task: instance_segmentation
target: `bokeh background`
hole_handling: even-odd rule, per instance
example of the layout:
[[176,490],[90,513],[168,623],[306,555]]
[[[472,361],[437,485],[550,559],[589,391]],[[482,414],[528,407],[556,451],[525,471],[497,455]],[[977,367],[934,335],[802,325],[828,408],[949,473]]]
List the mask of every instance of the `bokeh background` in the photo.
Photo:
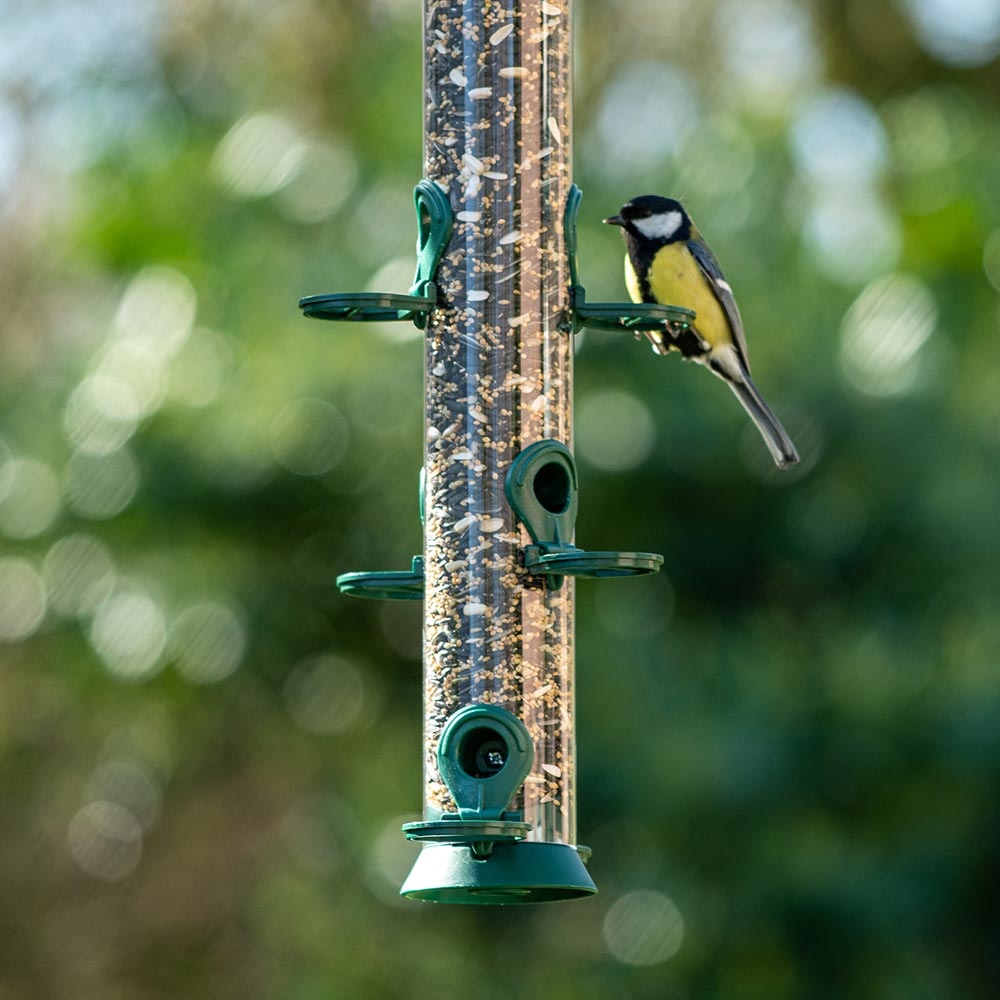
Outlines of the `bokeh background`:
[[600,896],[536,909],[446,908],[396,898],[414,852],[398,831],[420,806],[419,606],[348,601],[332,585],[343,570],[406,568],[421,544],[417,507],[422,349],[416,329],[305,322],[294,305],[307,292],[408,288],[414,266],[411,190],[421,171],[421,49],[419,0],[2,0],[0,22],[0,990],[2,1000],[401,997],[943,1000],[996,996],[1000,974],[997,890],[1000,871],[1000,528],[1000,198],[1000,0],[577,0],[575,140],[583,279],[592,300],[624,298],[619,235],[598,221],[639,192],[681,195],[722,260],[743,307],[757,381],[796,437],[804,463],[780,475],[726,387],[703,371],[606,333],[580,336],[576,379],[582,546],[663,551],[665,572],[639,581],[583,581],[578,588],[580,827]]

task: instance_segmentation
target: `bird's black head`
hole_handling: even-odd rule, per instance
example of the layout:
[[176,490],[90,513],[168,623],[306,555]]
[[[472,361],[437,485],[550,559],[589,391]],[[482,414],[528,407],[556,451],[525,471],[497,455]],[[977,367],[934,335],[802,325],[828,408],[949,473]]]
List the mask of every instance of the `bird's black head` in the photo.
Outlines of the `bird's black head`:
[[626,232],[636,238],[657,243],[669,243],[688,240],[691,235],[691,220],[681,203],[674,199],[653,195],[644,195],[632,199],[623,206],[618,215],[603,219],[605,223],[621,226]]

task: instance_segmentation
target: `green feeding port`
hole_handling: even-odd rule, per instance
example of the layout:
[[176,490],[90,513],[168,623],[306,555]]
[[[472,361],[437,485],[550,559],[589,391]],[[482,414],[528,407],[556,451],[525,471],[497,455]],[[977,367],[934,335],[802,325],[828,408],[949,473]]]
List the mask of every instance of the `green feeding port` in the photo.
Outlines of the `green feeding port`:
[[529,735],[522,721],[507,710],[492,704],[474,704],[461,709],[452,716],[441,735],[437,755],[439,770],[458,808],[458,816],[466,820],[482,819],[487,820],[503,819],[506,815],[505,810],[530,771],[534,760],[534,749]]
[[544,438],[530,446],[518,455],[512,463],[507,476],[505,486],[509,503],[528,531],[534,544],[525,547],[525,566],[532,573],[546,577],[550,588],[559,589],[565,576],[614,577],[641,575],[658,572],[664,559],[656,553],[608,551],[587,551],[572,545],[577,511],[578,487],[576,467],[570,450],[562,442]]
[[400,892],[410,898],[439,902],[504,905],[563,900],[591,894],[597,891],[583,864],[590,851],[564,844],[524,840],[531,827],[508,807],[533,767],[534,749],[525,725],[513,714],[494,704],[472,704],[454,713],[442,733],[437,752],[438,768],[458,809],[429,821],[406,824],[403,829],[408,838],[427,842]]
[[437,751],[438,770],[458,811],[436,812],[426,821],[406,824],[403,828],[408,839],[437,842],[469,844],[477,858],[489,857],[495,843],[522,840],[530,828],[519,812],[508,810],[509,805],[531,770],[534,759],[534,748],[524,724],[513,714],[495,704],[471,704],[454,713],[442,732]]
[[376,292],[342,292],[307,296],[299,300],[299,306],[306,317],[324,320],[356,322],[382,322],[411,321],[420,329],[425,329],[429,314],[437,302],[437,291],[434,279],[438,264],[450,237],[453,224],[453,215],[449,199],[437,185],[423,178],[414,188],[414,200],[418,229],[417,250],[418,260],[414,281],[408,293]]

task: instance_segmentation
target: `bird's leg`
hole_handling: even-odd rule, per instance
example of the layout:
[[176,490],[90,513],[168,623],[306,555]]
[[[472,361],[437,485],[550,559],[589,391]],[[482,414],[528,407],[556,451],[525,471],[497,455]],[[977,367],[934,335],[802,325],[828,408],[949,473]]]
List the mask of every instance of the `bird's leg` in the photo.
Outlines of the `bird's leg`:
[[675,346],[673,339],[665,336],[666,328],[665,326],[664,331],[656,330],[636,331],[636,339],[645,336],[649,341],[654,352],[661,355],[667,355]]

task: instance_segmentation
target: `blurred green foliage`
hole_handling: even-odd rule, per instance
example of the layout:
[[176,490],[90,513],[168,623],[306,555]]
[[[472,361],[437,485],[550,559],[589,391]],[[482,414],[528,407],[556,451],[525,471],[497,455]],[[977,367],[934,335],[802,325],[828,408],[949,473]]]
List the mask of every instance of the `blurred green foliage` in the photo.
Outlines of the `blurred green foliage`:
[[743,307],[756,379],[800,444],[802,471],[779,475],[727,390],[704,372],[602,333],[581,337],[577,363],[582,546],[664,551],[667,570],[653,579],[578,586],[579,821],[601,895],[590,901],[528,909],[449,909],[395,898],[413,855],[397,829],[420,806],[420,608],[346,601],[332,584],[342,570],[404,568],[421,544],[416,504],[422,355],[416,331],[303,322],[294,306],[300,294],[371,287],[404,291],[412,271],[411,187],[421,174],[421,50],[418,0],[141,0],[10,0],[0,5],[0,286],[4,302],[0,353],[0,996],[6,1000],[165,998],[489,997],[936,1000],[997,995],[1000,741],[1000,378],[998,374],[1000,10],[995,2],[776,0],[577,0],[576,179],[583,189],[580,268],[592,300],[622,298],[620,239],[597,221],[644,191],[683,196],[723,262]]

